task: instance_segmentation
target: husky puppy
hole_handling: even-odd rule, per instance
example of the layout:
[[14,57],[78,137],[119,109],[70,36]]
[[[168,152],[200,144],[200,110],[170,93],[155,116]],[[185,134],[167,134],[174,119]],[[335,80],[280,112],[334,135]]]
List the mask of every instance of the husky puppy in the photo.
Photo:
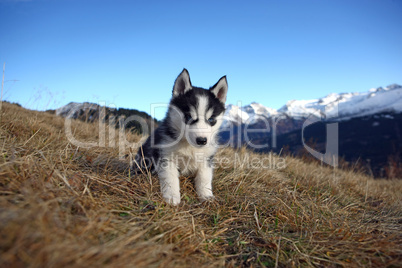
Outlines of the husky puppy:
[[192,86],[188,71],[184,68],[175,81],[172,96],[166,116],[160,125],[148,138],[139,150],[135,158],[135,165],[142,169],[149,169],[157,173],[160,181],[162,195],[166,202],[175,205],[179,204],[181,199],[180,194],[179,175],[190,176],[195,176],[195,185],[196,191],[201,201],[212,199],[213,158],[218,146],[216,137],[222,122],[225,109],[225,104],[228,87],[226,76],[222,77],[215,85],[208,89]]

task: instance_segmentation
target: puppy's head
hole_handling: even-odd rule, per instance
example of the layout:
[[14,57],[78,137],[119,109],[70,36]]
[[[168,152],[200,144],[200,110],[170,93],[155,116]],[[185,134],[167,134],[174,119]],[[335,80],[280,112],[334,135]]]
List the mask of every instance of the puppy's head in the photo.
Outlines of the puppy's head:
[[201,88],[192,86],[188,71],[185,68],[179,75],[176,80],[173,89],[173,94],[168,116],[170,123],[176,130],[181,133],[180,138],[185,138],[191,146],[199,147],[210,146],[216,144],[215,138],[222,123],[228,87],[226,76],[221,77],[218,82],[208,90]]

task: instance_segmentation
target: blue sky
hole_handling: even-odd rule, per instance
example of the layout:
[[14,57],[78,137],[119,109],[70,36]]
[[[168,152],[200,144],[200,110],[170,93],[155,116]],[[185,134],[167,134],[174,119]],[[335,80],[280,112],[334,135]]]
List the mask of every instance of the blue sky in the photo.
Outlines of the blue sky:
[[[105,102],[118,107],[135,108],[150,113],[150,103],[165,103],[169,101],[174,80],[184,67],[189,70],[193,86],[210,87],[223,75],[227,75],[229,86],[227,103],[246,105],[254,101],[278,109],[290,99],[309,99],[321,97],[333,92],[359,92],[393,83],[402,84],[402,0],[332,0],[210,1],[187,1],[35,0],[0,0],[0,63],[6,63],[5,81],[3,99],[19,103],[28,108],[41,110],[57,108],[71,101]],[[163,118],[164,110],[160,109],[155,112],[158,119]]]

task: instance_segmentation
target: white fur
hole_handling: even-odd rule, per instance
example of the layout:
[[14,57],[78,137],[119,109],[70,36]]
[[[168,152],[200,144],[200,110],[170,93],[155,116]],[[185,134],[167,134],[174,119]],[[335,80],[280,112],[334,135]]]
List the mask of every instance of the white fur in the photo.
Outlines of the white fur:
[[[197,194],[201,200],[207,200],[213,198],[212,187],[213,170],[208,163],[208,158],[214,155],[217,149],[215,138],[222,121],[222,115],[217,118],[218,122],[212,127],[204,121],[208,118],[207,114],[213,114],[205,109],[208,107],[208,99],[200,96],[195,119],[199,119],[197,123],[192,125],[179,124],[176,120],[183,115],[177,115],[177,111],[172,121],[176,121],[175,126],[180,126],[184,127],[184,135],[179,142],[167,138],[165,143],[175,144],[172,146],[168,146],[164,149],[162,158],[165,159],[157,171],[161,184],[162,197],[169,203],[176,205],[180,203],[180,197],[179,174],[178,169],[184,176],[190,176],[195,175],[195,186]],[[201,147],[196,145],[196,137],[207,137],[207,144]]]
[[206,119],[206,109],[208,106],[208,98],[204,96],[199,96],[198,99],[197,115],[194,119],[198,119],[198,123],[189,125],[186,128],[186,137],[189,143],[193,145],[193,146],[197,146],[197,145],[196,141],[197,137],[203,137],[207,138],[207,146],[210,141],[211,141],[212,127],[205,121]]
[[213,109],[210,108],[206,113],[206,119],[208,119],[212,116],[213,112]]
[[180,202],[180,197],[179,174],[178,170],[180,170],[181,174],[188,176],[196,175],[195,182],[197,194],[201,200],[205,200],[213,198],[212,189],[212,178],[213,170],[208,164],[208,157],[212,156],[216,151],[216,147],[212,146],[206,146],[198,148],[191,145],[185,140],[182,141],[171,147],[167,150],[163,150],[163,157],[164,161],[159,165],[159,169],[157,171],[161,184],[162,197],[169,203],[176,205]]
[[193,120],[197,120],[198,117],[197,110],[195,107],[191,106],[190,109],[190,113]]

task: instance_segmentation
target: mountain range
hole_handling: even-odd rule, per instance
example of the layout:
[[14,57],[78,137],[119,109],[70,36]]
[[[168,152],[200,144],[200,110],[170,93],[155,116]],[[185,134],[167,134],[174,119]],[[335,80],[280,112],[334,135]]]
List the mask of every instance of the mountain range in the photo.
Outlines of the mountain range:
[[[326,125],[333,123],[337,123],[339,154],[344,160],[353,163],[357,161],[375,175],[390,177],[395,169],[402,170],[401,164],[402,156],[402,86],[395,84],[383,88],[374,88],[362,93],[333,93],[321,98],[309,100],[290,100],[278,110],[270,108],[255,102],[241,107],[231,104],[227,105],[220,135],[220,142],[235,147],[246,146],[261,152],[267,152],[271,151],[279,153],[284,151],[296,155],[308,155],[305,144],[324,154],[328,136]],[[86,121],[93,121],[99,119],[103,107],[90,103],[76,103],[72,102],[54,111],[57,115],[77,118]],[[134,115],[145,118],[149,126],[152,121],[157,124],[157,120],[153,119],[146,113],[131,109],[116,109],[105,107],[104,119],[123,115],[127,117]],[[134,130],[140,127],[133,125]],[[260,145],[269,145],[264,147]]]
[[[402,86],[393,84],[384,88],[380,87],[361,93],[350,93],[330,94],[322,98],[309,100],[290,100],[284,106],[277,110],[270,108],[258,103],[254,103],[241,107],[229,104],[225,114],[225,122],[221,134],[221,143],[228,143],[232,146],[237,147],[246,145],[258,151],[265,152],[273,151],[281,154],[283,150],[295,155],[310,155],[306,150],[306,145],[324,155],[328,139],[327,126],[333,123],[337,124],[338,153],[341,158],[351,163],[359,162],[368,172],[380,177],[393,177],[396,170],[402,171],[401,161],[402,157]],[[260,148],[263,144],[268,146]]]
[[371,115],[386,112],[394,112],[398,113],[402,112],[402,86],[395,84],[384,88],[380,87],[361,93],[342,93],[338,94],[332,93],[322,98],[309,100],[290,100],[278,110],[276,110],[255,102],[245,106],[239,107],[231,104],[227,105],[226,113],[225,115],[226,119],[237,124],[254,123],[263,118],[277,117],[282,116],[295,119],[305,119],[312,116],[321,118],[324,116],[326,120],[347,120],[352,118]]

